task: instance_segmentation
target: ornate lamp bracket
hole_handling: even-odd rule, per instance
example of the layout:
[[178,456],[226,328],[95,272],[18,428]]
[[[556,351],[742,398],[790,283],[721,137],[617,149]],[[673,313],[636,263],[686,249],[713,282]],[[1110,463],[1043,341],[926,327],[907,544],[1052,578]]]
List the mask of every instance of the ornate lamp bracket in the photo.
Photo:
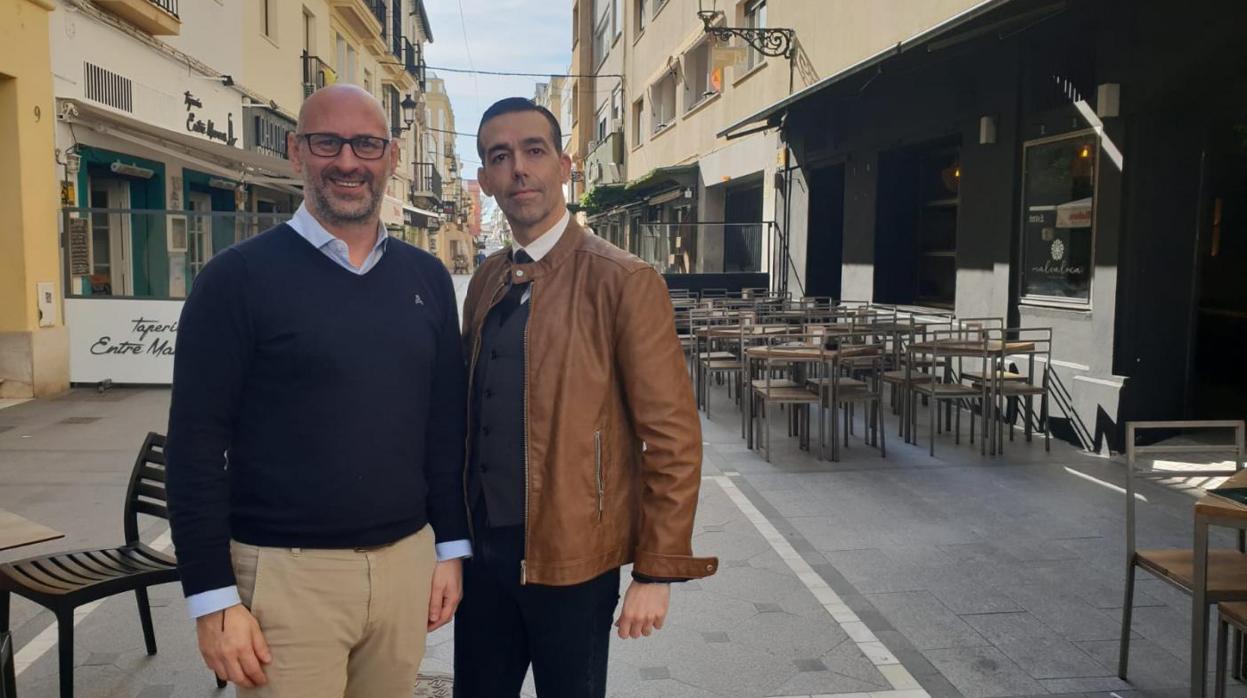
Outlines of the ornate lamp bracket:
[[716,26],[715,21],[723,14],[721,11],[703,10],[698,12],[699,18],[703,21],[705,32],[712,35],[721,42],[727,42],[733,37],[740,37],[750,46],[765,56],[791,58],[795,34],[795,30],[782,28],[755,28]]

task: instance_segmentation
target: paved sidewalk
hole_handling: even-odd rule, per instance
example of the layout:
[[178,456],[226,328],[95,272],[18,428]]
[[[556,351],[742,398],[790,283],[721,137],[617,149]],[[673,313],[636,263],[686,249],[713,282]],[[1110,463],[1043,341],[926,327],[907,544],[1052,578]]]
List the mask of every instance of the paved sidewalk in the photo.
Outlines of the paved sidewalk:
[[[883,693],[893,696],[992,696],[1142,692],[1148,695],[1184,694],[1189,605],[1185,597],[1144,576],[1139,581],[1131,684],[1114,677],[1121,598],[1123,509],[1120,465],[1057,446],[1051,455],[1017,440],[1002,458],[982,458],[970,446],[941,445],[934,460],[918,448],[892,443],[887,460],[856,442],[842,464],[823,463],[796,449],[776,426],[774,464],[744,449],[737,423],[725,409],[719,422],[705,423],[706,463],[695,545],[699,553],[720,555],[723,569],[710,579],[674,587],[671,621],[655,638],[612,644],[611,696],[776,696]],[[29,402],[0,411],[0,506],[60,529],[68,539],[8,553],[6,559],[37,551],[119,542],[121,502],[134,452],[147,430],[164,430],[168,391],[119,389],[103,394],[81,389],[61,399]],[[132,598],[111,598],[81,619],[76,646],[78,696],[215,696],[210,676],[198,661],[191,625],[176,585],[153,591],[159,655],[145,656]],[[50,615],[17,598],[12,605],[22,696],[52,696],[56,693],[55,649]],[[1141,542],[1147,545],[1183,545],[1190,539],[1190,494],[1149,487],[1141,512]],[[425,670],[449,672],[453,629],[432,636]],[[148,539],[161,536],[164,525],[154,524]]]

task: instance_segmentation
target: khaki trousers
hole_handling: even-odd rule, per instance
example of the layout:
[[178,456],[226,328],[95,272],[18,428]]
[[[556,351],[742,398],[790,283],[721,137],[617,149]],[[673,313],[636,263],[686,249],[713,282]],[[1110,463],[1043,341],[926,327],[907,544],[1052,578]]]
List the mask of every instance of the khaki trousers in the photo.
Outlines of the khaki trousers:
[[231,555],[240,597],[256,618],[274,657],[265,670],[269,685],[258,689],[237,689],[241,698],[368,698],[411,697],[425,648],[428,605],[435,558],[433,535],[429,527],[387,546],[364,550],[322,550],[258,547],[231,541]]

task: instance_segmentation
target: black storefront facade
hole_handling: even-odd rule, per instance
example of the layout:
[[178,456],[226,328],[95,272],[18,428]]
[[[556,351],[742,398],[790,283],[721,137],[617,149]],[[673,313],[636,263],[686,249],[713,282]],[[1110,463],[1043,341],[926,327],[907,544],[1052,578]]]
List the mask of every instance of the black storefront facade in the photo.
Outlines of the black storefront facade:
[[838,74],[826,78],[723,132],[724,136],[776,125],[792,153],[776,195],[789,242],[788,287],[793,293],[952,309],[961,317],[1005,317],[1010,327],[1053,327],[1056,434],[1094,450],[1119,449],[1123,422],[1143,418],[1247,418],[1247,371],[1233,349],[1247,334],[1247,53],[1240,44],[1247,22],[1247,2],[1212,0],[1177,5],[1159,0],[1000,0],[988,3]]

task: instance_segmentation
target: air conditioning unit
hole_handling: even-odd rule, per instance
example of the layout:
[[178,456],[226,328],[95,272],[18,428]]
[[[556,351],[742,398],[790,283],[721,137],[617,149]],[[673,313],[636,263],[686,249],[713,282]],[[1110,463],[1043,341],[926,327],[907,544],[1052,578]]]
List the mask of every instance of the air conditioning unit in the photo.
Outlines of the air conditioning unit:
[[166,227],[167,235],[167,251],[170,253],[186,253],[188,246],[188,223],[186,215],[180,215],[170,214],[167,218],[167,223]]
[[619,164],[613,163],[608,163],[604,166],[605,170],[605,177],[612,183],[621,181],[622,177],[621,168]]

